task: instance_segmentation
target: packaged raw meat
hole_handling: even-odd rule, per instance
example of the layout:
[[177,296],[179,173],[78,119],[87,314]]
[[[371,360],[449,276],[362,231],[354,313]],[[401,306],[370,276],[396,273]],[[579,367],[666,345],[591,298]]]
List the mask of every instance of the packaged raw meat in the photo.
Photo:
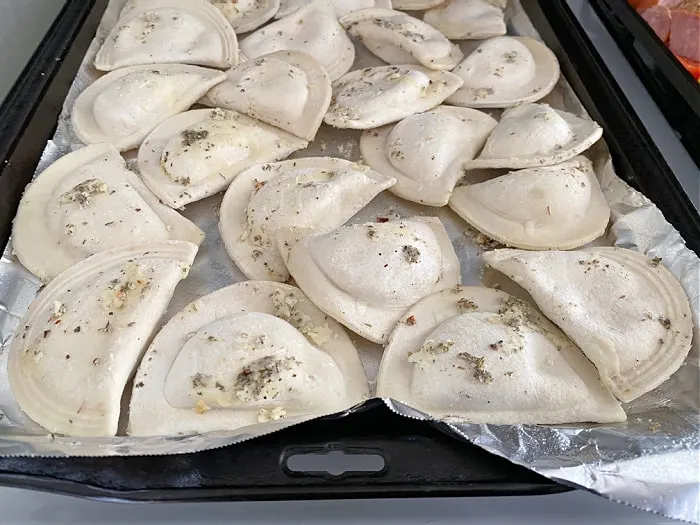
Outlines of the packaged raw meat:
[[671,22],[669,44],[669,48],[677,55],[695,61],[700,61],[700,0],[685,0],[671,11]]
[[657,5],[641,11],[641,16],[650,26],[661,40],[665,42],[668,42],[671,26],[671,10],[667,7],[661,5]]

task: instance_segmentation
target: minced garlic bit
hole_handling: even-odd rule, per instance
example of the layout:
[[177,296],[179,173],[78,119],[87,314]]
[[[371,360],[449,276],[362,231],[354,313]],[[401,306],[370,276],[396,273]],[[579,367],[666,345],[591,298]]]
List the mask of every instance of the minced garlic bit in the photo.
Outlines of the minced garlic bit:
[[450,348],[454,345],[454,342],[449,340],[443,342],[428,340],[421,347],[420,351],[425,352],[431,354],[439,354],[448,352]]
[[196,413],[201,415],[210,410],[210,408],[205,402],[200,399],[201,400],[198,400],[195,406],[194,410]]
[[108,286],[102,293],[100,298],[103,308],[108,311],[123,309],[126,305],[128,298],[133,292],[142,293],[146,291],[150,286],[150,281],[142,275],[140,267],[136,264],[130,264],[123,272],[124,277],[121,279],[113,279]]
[[[290,372],[299,365],[294,357],[280,357],[269,355],[254,361],[244,368],[238,375],[233,386],[233,390],[236,397],[243,401],[248,402],[267,400],[275,399],[284,388],[282,376],[284,372]],[[296,375],[292,373],[292,378]]]
[[53,311],[51,315],[48,320],[49,322],[53,322],[57,320],[65,314],[66,310],[66,306],[61,302],[57,300],[53,302]]
[[296,308],[299,300],[292,292],[286,294],[279,289],[269,295],[272,300],[273,306],[273,312],[275,316],[288,322],[309,339],[312,343],[321,344],[329,340],[332,330],[326,325],[319,327],[314,326],[313,322],[310,316]]
[[435,357],[440,354],[447,353],[454,344],[454,342],[449,340],[443,341],[426,340],[418,351],[408,355],[408,362],[419,365],[422,369],[426,363],[435,363]]
[[93,178],[84,181],[78,184],[68,191],[61,195],[61,203],[66,204],[71,202],[75,202],[82,208],[89,206],[91,202],[91,196],[102,193],[106,193],[108,189],[106,184],[101,180]]
[[501,322],[505,325],[513,329],[517,332],[525,325],[531,328],[535,328],[539,325],[538,320],[533,311],[524,300],[512,296],[502,300],[502,307],[497,311],[501,318]]
[[271,421],[276,420],[282,419],[286,417],[287,413],[286,409],[282,407],[277,407],[270,409],[266,409],[264,408],[259,411],[258,418],[258,422],[263,423]]
[[304,335],[310,340],[317,345],[322,345],[330,340],[334,334],[333,330],[329,327],[328,323],[324,323],[323,325],[314,327],[305,332]]

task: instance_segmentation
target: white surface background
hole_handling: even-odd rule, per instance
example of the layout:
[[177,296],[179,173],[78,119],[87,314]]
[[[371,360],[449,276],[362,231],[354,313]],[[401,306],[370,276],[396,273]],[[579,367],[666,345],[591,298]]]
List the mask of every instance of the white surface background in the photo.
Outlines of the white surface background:
[[520,525],[581,525],[585,524],[620,525],[654,525],[678,523],[607,501],[597,496],[582,492],[545,496],[480,498],[429,498],[421,499],[217,503],[181,504],[121,504],[87,501],[61,496],[34,493],[16,489],[0,489],[0,524],[66,524],[77,525],[98,523],[106,525],[131,525],[189,524],[204,525],[233,523],[263,525],[275,523],[352,525],[472,524],[484,525],[516,523]]
[[[247,523],[259,525],[282,522],[293,524],[402,524],[490,524],[513,523],[540,525],[573,525],[599,523],[607,525],[628,524],[643,525],[675,523],[657,516],[613,503],[582,491],[549,496],[496,498],[443,498],[392,500],[313,501],[189,504],[121,504],[87,501],[74,498],[0,487],[0,524],[133,524],[202,524]],[[601,54],[611,68],[619,73],[623,85],[637,111],[653,132],[653,137],[681,178],[687,191],[696,205],[699,198],[697,169],[684,151],[679,151],[679,143],[651,100],[584,0],[568,0],[600,48]],[[62,0],[0,0],[0,101],[5,96],[63,4]]]

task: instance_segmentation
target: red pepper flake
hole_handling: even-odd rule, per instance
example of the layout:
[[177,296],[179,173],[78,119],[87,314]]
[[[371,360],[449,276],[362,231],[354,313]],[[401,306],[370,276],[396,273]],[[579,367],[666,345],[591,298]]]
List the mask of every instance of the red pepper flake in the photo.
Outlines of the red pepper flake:
[[412,326],[416,324],[416,320],[415,315],[412,315],[406,319],[406,324]]
[[376,222],[379,223],[384,223],[389,222],[389,218],[385,217],[376,217]]
[[143,209],[139,208],[135,208],[136,213],[137,212],[139,212]]

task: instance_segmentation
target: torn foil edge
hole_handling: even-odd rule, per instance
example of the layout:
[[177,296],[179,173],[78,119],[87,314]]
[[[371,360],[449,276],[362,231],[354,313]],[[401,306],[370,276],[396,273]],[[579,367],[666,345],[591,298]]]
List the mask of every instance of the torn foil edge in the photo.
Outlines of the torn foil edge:
[[[629,419],[624,424],[549,427],[543,426],[445,424],[454,435],[559,482],[588,489],[615,501],[672,518],[695,522],[698,518],[698,465],[700,445],[698,415],[698,302],[700,298],[700,261],[685,245],[678,232],[667,223],[658,209],[645,197],[631,188],[614,174],[609,154],[601,141],[589,152],[612,210],[612,226],[608,237],[617,245],[637,250],[654,257],[663,257],[663,262],[681,282],[691,301],[696,329],[693,349],[682,369],[658,389],[625,406]],[[224,447],[268,434],[321,416],[285,419],[236,431],[168,437],[134,438],[126,436],[111,438],[77,438],[48,435],[16,410],[0,417],[0,456],[113,456],[187,453]],[[47,145],[38,168],[39,172],[61,155],[76,148],[79,143],[70,129],[69,116],[73,100],[96,76],[90,62],[106,34],[106,29],[114,25],[123,0],[112,0],[68,95],[55,137]],[[0,313],[0,333],[4,336],[0,350],[0,368],[6,363],[7,332],[31,301],[39,285],[6,251],[0,266],[0,277],[19,275],[28,284],[11,298],[13,308]],[[510,34],[540,38],[518,1],[512,0],[508,12]],[[563,78],[557,88],[566,110],[583,115],[587,113]],[[395,413],[414,419],[431,419],[427,415],[392,400],[383,400]],[[338,156],[358,160],[355,146],[345,152],[338,146]],[[469,280],[474,269],[471,259],[462,270]],[[0,400],[6,399],[8,385],[0,383]],[[363,405],[347,410],[345,415],[362,409]],[[3,270],[11,266],[14,274]],[[10,299],[2,297],[3,306]]]

